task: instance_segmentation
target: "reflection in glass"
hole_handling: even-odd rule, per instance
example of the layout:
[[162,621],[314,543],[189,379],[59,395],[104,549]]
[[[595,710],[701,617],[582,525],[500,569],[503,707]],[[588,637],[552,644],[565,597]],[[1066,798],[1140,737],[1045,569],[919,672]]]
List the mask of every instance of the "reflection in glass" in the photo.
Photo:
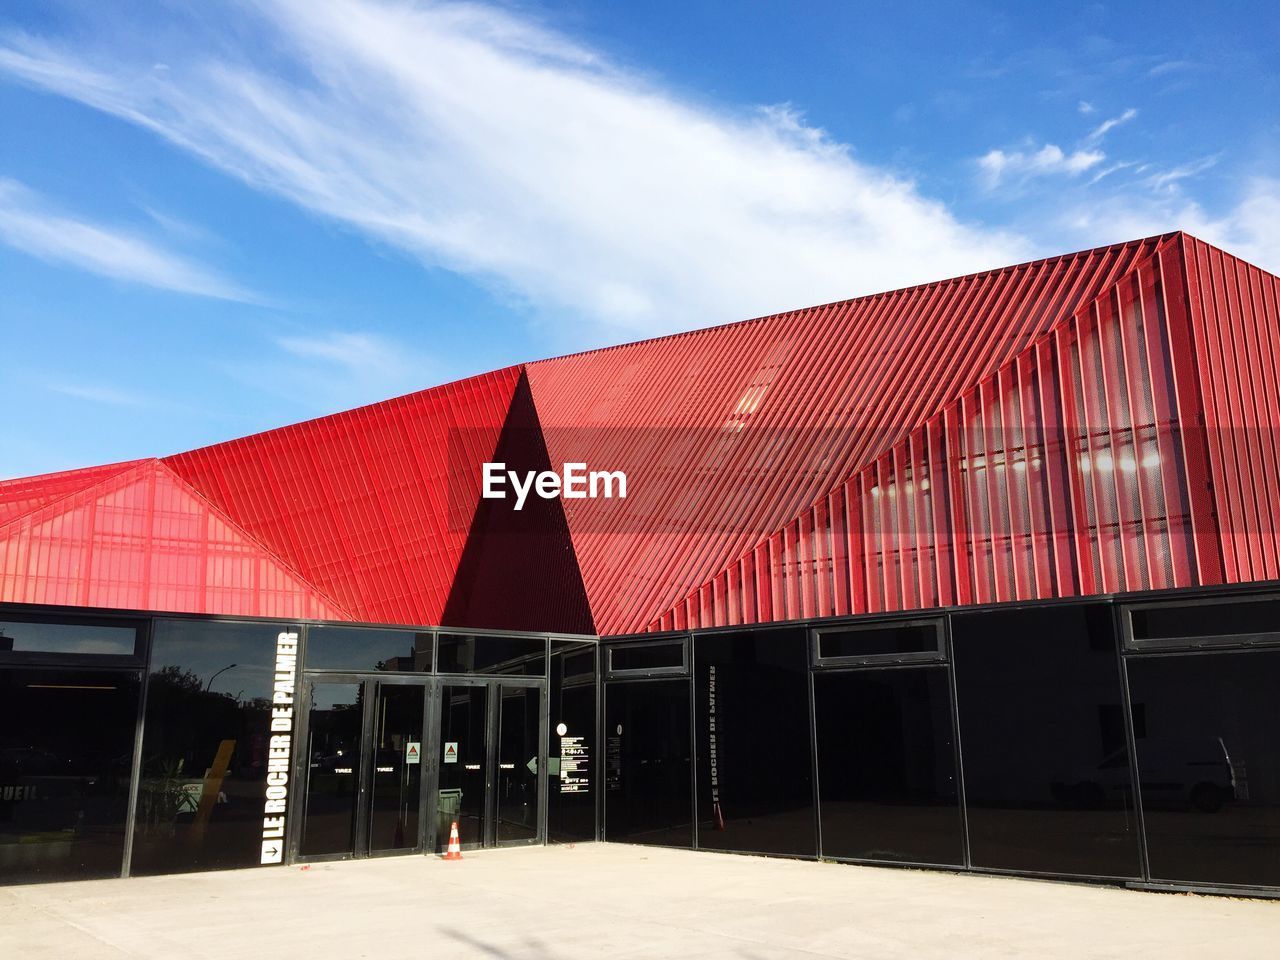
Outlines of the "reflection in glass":
[[538,741],[541,700],[541,689],[530,687],[502,687],[499,705],[497,754],[496,839],[497,844],[536,841],[538,828]]
[[417,847],[419,839],[419,815],[422,765],[421,760],[425,688],[419,685],[398,685],[378,683],[374,709],[374,749],[369,819],[369,847],[372,852]]
[[1140,873],[1137,825],[1129,773],[1120,676],[1110,608],[1097,605],[954,615],[951,624],[971,856],[974,866],[1078,875],[1133,877]]
[[440,633],[438,642],[439,673],[532,676],[546,676],[546,640],[539,638],[474,634],[456,634]]
[[816,828],[812,778],[806,632],[802,629],[759,630],[695,637],[696,743],[698,782],[698,842],[699,848],[808,856],[816,855]]
[[10,620],[0,622],[0,652],[87,655],[106,655],[129,656],[135,655],[136,627],[94,624],[51,623]]
[[818,633],[818,657],[825,658],[887,656],[922,654],[939,654],[941,647],[941,624],[937,622],[918,623],[910,622],[892,622],[866,627],[836,628],[825,629]]
[[955,771],[947,671],[946,666],[815,673],[814,682],[822,851],[824,857],[961,865],[963,854]]
[[254,866],[261,864],[271,711],[278,635],[298,629],[276,624],[172,620],[156,622],[146,705],[142,778],[139,791],[131,872],[139,875]]
[[596,801],[598,789],[597,768],[599,761],[596,739],[596,687],[595,682],[597,647],[595,643],[573,644],[563,641],[553,641],[550,675],[550,754],[547,767],[548,809],[547,841],[551,843],[588,841],[596,839]]
[[484,686],[446,685],[442,687],[439,755],[439,781],[436,840],[437,852],[447,849],[451,823],[457,821],[463,848],[483,845],[485,820],[486,748],[485,736],[488,702],[488,688]]
[[684,645],[682,641],[653,644],[621,644],[609,646],[609,670],[614,671],[638,671],[664,669],[680,669],[684,667]]
[[306,665],[308,670],[340,670],[352,672],[376,671],[389,672],[431,672],[433,638],[430,632],[339,626],[312,626],[307,633]]
[[647,844],[690,847],[693,841],[692,808],[689,680],[611,682],[606,684],[605,761],[605,835],[608,840]]
[[1276,747],[1280,723],[1280,650],[1224,653],[1134,656],[1127,660],[1151,878],[1187,882],[1280,886],[1280,753]]
[[137,719],[139,688],[137,671],[107,671],[0,669],[0,883],[27,881],[36,882],[118,876],[122,869],[128,795]]
[[309,758],[303,831],[299,850],[303,856],[354,855],[361,760],[363,716],[363,683],[311,682],[307,753]]
[[1136,607],[1130,611],[1133,639],[1140,642],[1167,640],[1181,640],[1240,643],[1275,640],[1280,638],[1280,597],[1249,601],[1234,598],[1219,601],[1187,604],[1173,604],[1162,607]]

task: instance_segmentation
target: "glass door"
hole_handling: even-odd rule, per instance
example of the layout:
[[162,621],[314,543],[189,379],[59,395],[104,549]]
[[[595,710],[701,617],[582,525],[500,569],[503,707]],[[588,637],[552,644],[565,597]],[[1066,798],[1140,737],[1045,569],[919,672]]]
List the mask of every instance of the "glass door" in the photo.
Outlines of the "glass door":
[[539,774],[545,747],[546,688],[544,683],[469,679],[442,681],[437,746],[438,778],[435,847],[438,852],[446,851],[452,823],[457,822],[463,849],[537,843],[542,837],[542,813],[545,802],[543,780]]
[[424,786],[424,734],[429,680],[422,678],[397,678],[326,675],[307,677],[305,713],[307,719],[303,811],[297,854],[302,859],[346,859],[423,850],[425,824],[421,815]]

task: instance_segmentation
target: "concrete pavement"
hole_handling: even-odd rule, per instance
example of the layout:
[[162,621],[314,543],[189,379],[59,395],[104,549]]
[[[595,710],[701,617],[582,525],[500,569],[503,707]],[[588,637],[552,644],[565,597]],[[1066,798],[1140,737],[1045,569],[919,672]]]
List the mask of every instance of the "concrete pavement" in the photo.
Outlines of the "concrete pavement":
[[0,888],[0,958],[7,960],[183,960],[473,958],[528,960],[581,957],[636,958],[956,958],[1269,958],[1280,956],[1280,902],[1159,894],[1022,880],[769,859],[606,844],[529,848],[470,853],[460,864],[419,857],[256,870]]

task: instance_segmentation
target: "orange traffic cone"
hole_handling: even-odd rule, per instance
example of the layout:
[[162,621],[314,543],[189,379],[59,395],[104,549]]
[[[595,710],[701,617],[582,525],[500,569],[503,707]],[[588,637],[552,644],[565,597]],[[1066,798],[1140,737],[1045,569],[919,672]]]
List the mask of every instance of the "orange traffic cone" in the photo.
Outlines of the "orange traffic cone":
[[458,825],[456,821],[451,822],[450,836],[447,851],[443,857],[444,860],[451,861],[459,860],[463,859],[461,852]]

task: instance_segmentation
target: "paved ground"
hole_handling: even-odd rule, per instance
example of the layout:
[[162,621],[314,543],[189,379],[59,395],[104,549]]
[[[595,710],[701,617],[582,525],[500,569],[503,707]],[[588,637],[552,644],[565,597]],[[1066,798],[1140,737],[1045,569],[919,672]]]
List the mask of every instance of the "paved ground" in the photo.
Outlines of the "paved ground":
[[1029,881],[847,866],[591,843],[573,848],[530,848],[469,854],[461,864],[414,858],[152,878],[0,888],[0,958],[20,960],[97,960],[103,958],[348,960],[352,958],[631,958],[955,958],[1261,958],[1280,957],[1280,903],[1146,893]]

